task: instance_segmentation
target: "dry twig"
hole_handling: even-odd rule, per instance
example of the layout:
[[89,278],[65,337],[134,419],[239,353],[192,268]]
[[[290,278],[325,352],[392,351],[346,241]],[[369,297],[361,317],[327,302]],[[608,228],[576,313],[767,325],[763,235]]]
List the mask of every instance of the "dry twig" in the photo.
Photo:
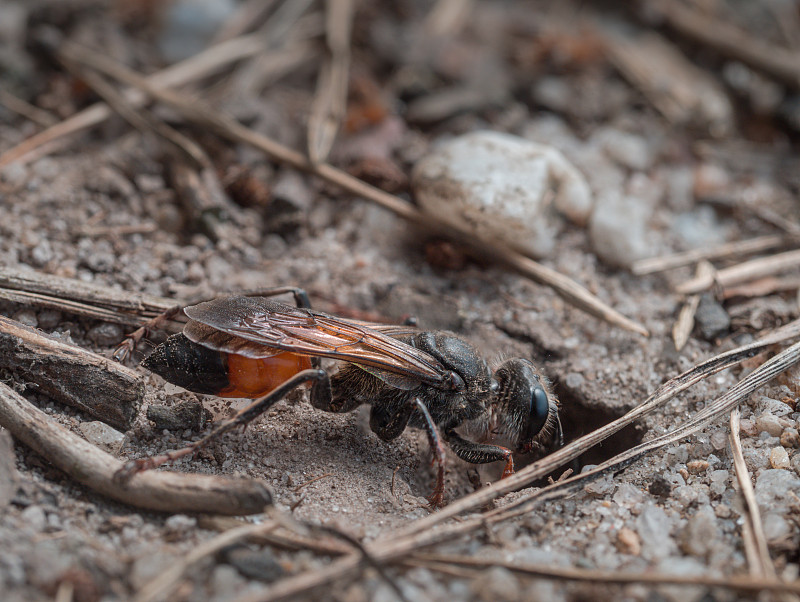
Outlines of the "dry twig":
[[61,426],[6,385],[0,382],[0,424],[9,430],[14,437],[28,446],[74,480],[103,495],[129,505],[148,510],[176,513],[183,512],[195,512],[237,515],[260,513],[273,501],[270,491],[265,482],[254,479],[242,479],[151,471],[137,475],[124,486],[114,483],[113,476],[124,465],[120,460],[101,450]]
[[677,292],[683,294],[692,294],[704,291],[717,284],[723,288],[745,282],[757,278],[786,271],[800,266],[800,248],[766,257],[754,259],[731,267],[720,270],[714,273],[696,277],[675,287]]
[[779,247],[790,241],[786,237],[781,235],[767,235],[761,237],[728,243],[715,247],[703,249],[697,249],[670,255],[639,260],[632,265],[632,272],[636,275],[645,275],[690,265],[703,260],[709,261],[729,258],[766,251]]
[[[256,54],[264,50],[264,42],[261,36],[254,34],[233,39],[216,45],[188,59],[149,76],[147,80],[155,86],[178,86],[220,71],[231,63]],[[110,107],[104,103],[97,103],[71,117],[23,141],[0,155],[0,168],[16,161],[20,162],[43,156],[42,148],[47,145],[46,151],[53,151],[51,144],[63,138],[99,124],[111,117],[113,113]],[[139,91],[134,90],[124,94],[132,106],[140,106],[146,102],[146,96]]]
[[777,79],[795,88],[800,87],[800,55],[795,51],[766,44],[761,39],[722,21],[715,16],[692,8],[675,0],[660,0],[649,4],[650,8],[658,13],[669,25],[689,37],[718,51],[726,56],[736,59]]
[[[676,350],[679,351],[683,348],[688,340],[694,326],[694,320],[697,309],[699,305],[700,295],[695,294],[689,296],[685,301],[681,309],[677,320],[673,327],[673,338]],[[696,275],[697,278],[709,276],[713,276],[714,270],[713,266],[707,261],[703,261],[698,264]]]
[[313,164],[318,164],[326,161],[346,112],[347,93],[350,64],[350,41],[354,8],[354,0],[328,0],[326,4],[326,40],[328,53],[321,67],[317,84],[317,88],[308,123],[308,144],[309,158]]
[[0,367],[15,371],[41,391],[58,401],[77,408],[118,429],[127,430],[137,415],[144,396],[144,385],[139,374],[109,359],[47,335],[39,331],[0,315]]
[[452,566],[471,567],[482,569],[499,566],[520,574],[542,578],[573,581],[614,584],[639,584],[719,587],[744,592],[776,591],[781,592],[800,592],[800,583],[785,583],[772,579],[734,576],[718,577],[700,575],[694,576],[673,575],[650,572],[630,572],[591,570],[569,567],[540,566],[510,562],[499,559],[488,560],[474,557],[451,554],[423,553],[415,553],[411,558],[425,562],[421,565],[437,570],[442,566]]
[[153,318],[162,314],[181,302],[141,293],[134,293],[67,278],[41,273],[31,270],[21,270],[0,266],[0,299],[21,304],[49,308],[95,319],[132,326],[141,326]]
[[744,546],[751,574],[757,578],[776,578],[774,567],[770,558],[765,535],[749,472],[744,459],[739,435],[740,429],[740,411],[738,407],[731,412],[729,441],[730,441],[735,471],[744,503],[743,508],[745,521],[742,526]]

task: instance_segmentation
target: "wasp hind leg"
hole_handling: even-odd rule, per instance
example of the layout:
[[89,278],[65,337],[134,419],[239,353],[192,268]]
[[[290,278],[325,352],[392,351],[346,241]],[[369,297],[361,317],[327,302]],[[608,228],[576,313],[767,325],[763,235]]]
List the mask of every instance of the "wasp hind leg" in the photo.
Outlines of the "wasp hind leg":
[[433,456],[432,463],[436,465],[437,471],[436,482],[433,493],[427,499],[432,508],[444,506],[445,449],[438,430],[426,406],[421,400],[414,398],[399,406],[388,406],[372,405],[370,419],[370,427],[384,442],[397,438],[405,429],[414,411],[418,411],[422,415],[425,425],[425,429]]
[[246,425],[259,416],[297,387],[307,382],[311,382],[324,388],[326,381],[329,389],[329,377],[325,371],[320,369],[308,369],[300,372],[292,377],[265,396],[261,397],[229,419],[216,426],[210,433],[197,441],[179,450],[171,451],[161,455],[129,461],[121,467],[113,477],[117,482],[125,482],[138,472],[154,468],[181,458],[192,455],[202,448],[218,439],[224,434],[237,427]]

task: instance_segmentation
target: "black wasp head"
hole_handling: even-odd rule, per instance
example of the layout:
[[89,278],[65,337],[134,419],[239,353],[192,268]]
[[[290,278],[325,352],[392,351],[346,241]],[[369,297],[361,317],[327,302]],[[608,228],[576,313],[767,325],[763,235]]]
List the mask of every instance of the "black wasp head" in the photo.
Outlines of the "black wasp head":
[[558,415],[558,402],[546,383],[544,378],[540,376],[531,362],[523,359],[513,359],[505,362],[494,372],[493,385],[495,392],[494,412],[498,428],[514,440],[518,452],[527,453],[536,445],[550,441],[555,434],[560,439],[560,423]]

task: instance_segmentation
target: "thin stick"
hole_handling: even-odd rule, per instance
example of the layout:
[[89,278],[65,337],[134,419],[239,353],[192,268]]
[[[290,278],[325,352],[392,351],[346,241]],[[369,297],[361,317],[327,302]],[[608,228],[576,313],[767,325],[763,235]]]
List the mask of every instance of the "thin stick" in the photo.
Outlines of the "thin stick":
[[260,513],[273,501],[270,490],[264,481],[253,479],[239,479],[189,474],[153,472],[137,475],[123,488],[113,481],[113,476],[123,465],[121,461],[67,430],[0,381],[0,425],[8,429],[14,438],[25,444],[77,482],[103,495],[129,505],[148,510],[173,513],[190,512],[236,515]]
[[663,574],[648,572],[632,572],[608,571],[546,566],[510,562],[495,558],[488,560],[464,555],[428,553],[414,553],[413,559],[446,566],[453,565],[483,569],[498,566],[525,575],[557,580],[615,584],[667,584],[672,585],[718,587],[746,592],[772,591],[783,592],[800,592],[800,583],[784,583],[775,579],[744,577],[733,575],[722,577],[714,577],[702,575],[690,576]]
[[683,294],[691,294],[701,292],[710,288],[716,284],[724,288],[728,286],[739,284],[757,278],[795,268],[800,265],[800,248],[767,257],[759,258],[717,271],[715,274],[696,277],[676,287],[677,292]]
[[743,456],[740,438],[740,411],[738,407],[731,412],[729,441],[730,441],[735,471],[744,503],[745,522],[743,526],[743,535],[750,573],[756,578],[776,578],[774,567],[770,558],[765,535],[749,472]]
[[714,247],[702,249],[697,249],[665,256],[650,258],[637,261],[632,265],[632,272],[636,275],[645,275],[677,268],[697,263],[702,260],[715,260],[762,252],[777,248],[787,243],[791,240],[783,235],[768,235],[747,240],[727,243]]
[[54,115],[19,98],[9,92],[5,89],[0,88],[0,104],[4,106],[8,109],[36,123],[41,126],[46,127],[53,125],[57,120]]
[[[186,60],[171,66],[148,77],[147,81],[156,86],[178,86],[207,76],[223,69],[231,63],[259,53],[264,49],[265,43],[261,35],[251,34],[220,43]],[[65,120],[27,139],[0,155],[0,169],[13,162],[31,158],[33,152],[47,144],[102,123],[113,115],[113,111],[104,103],[97,103]],[[126,97],[133,106],[140,106],[145,103],[147,97],[139,91],[134,90],[125,93]],[[34,158],[40,158],[43,154],[37,153]]]
[[313,164],[318,164],[326,161],[346,112],[347,93],[350,64],[350,41],[354,8],[354,0],[328,0],[326,4],[326,40],[328,53],[321,67],[308,125],[308,142],[309,158]]
[[[700,295],[695,294],[689,296],[684,302],[672,331],[675,347],[678,352],[685,346],[694,327],[694,320],[697,309],[699,305]],[[695,276],[699,278],[701,277],[712,276],[715,270],[709,262],[704,260],[698,264]]]
[[314,165],[302,154],[257,133],[195,101],[188,101],[182,96],[172,91],[158,88],[136,73],[98,53],[94,53],[75,44],[65,44],[61,50],[69,59],[79,61],[141,89],[181,112],[185,118],[212,129],[228,139],[249,144],[263,151],[275,159],[298,169],[309,172],[347,191],[376,203],[420,227],[446,235],[471,248],[475,254],[483,258],[489,257],[535,280],[551,287],[566,300],[584,311],[615,325],[646,336],[648,332],[643,326],[624,316],[598,299],[586,289],[565,276],[499,243],[478,240],[470,233],[445,225],[401,199],[374,187],[326,163]]
[[674,0],[661,0],[651,6],[669,25],[697,41],[711,47],[725,55],[736,59],[775,78],[796,88],[800,86],[800,58],[796,52],[780,47],[768,44],[742,30],[721,20],[715,16],[707,15],[701,11],[695,10]]

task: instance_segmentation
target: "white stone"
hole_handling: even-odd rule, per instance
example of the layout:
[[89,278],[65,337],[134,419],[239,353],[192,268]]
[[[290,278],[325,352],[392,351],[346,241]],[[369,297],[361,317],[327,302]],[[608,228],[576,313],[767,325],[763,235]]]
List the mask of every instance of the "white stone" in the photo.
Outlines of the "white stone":
[[541,257],[550,252],[562,224],[562,215],[580,225],[587,223],[592,207],[591,191],[583,175],[556,149],[507,134],[489,131],[476,131],[440,144],[432,152],[417,163],[412,174],[412,186],[417,200],[424,211],[481,239],[499,241],[528,254]]
[[79,428],[84,437],[90,442],[110,452],[117,452],[121,447],[124,439],[124,435],[110,426],[100,421],[93,421],[81,423]]

